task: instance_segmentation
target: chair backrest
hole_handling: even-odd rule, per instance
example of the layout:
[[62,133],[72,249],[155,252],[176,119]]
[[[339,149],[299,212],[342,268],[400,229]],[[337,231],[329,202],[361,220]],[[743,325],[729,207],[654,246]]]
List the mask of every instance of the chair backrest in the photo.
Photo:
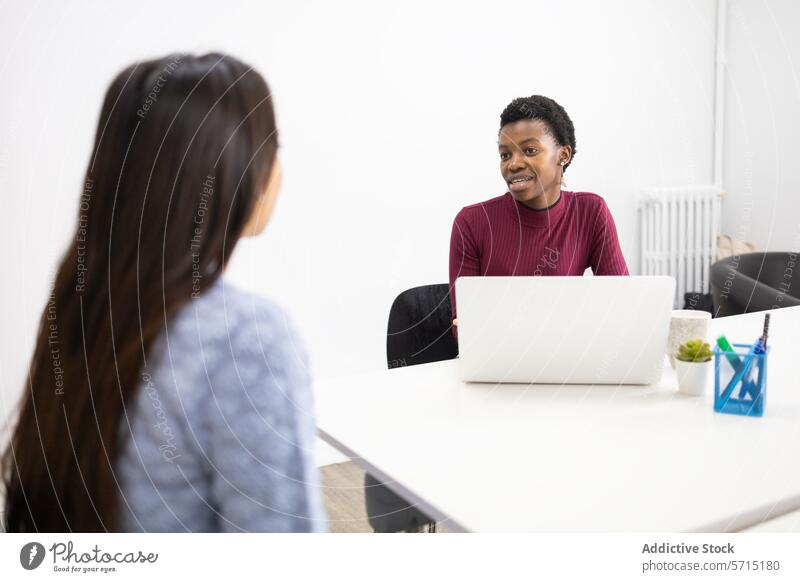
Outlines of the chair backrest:
[[455,358],[458,354],[457,342],[453,334],[451,307],[448,284],[435,284],[411,288],[401,293],[394,301],[390,310],[387,333],[387,362],[389,368],[393,368],[433,362]]
[[791,285],[791,277],[796,260],[796,254],[783,252],[761,252],[738,255],[726,258],[712,264],[710,268],[711,291],[714,299],[714,317],[727,316],[800,305],[800,285]]

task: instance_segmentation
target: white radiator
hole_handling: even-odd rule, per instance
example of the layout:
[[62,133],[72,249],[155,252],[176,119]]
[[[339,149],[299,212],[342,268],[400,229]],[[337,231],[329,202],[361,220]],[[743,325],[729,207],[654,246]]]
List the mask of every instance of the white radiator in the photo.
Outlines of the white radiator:
[[640,207],[641,245],[640,244],[641,275],[670,275],[676,278],[676,294],[673,305],[683,307],[684,294],[688,292],[709,293],[709,267],[715,261],[720,212],[720,188],[713,186],[659,188],[646,191]]

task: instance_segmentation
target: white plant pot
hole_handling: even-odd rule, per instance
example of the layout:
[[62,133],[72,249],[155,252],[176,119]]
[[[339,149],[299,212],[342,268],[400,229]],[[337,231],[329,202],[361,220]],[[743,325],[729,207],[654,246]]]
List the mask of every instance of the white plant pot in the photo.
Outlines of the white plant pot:
[[678,388],[681,393],[692,396],[702,396],[705,392],[710,380],[713,367],[713,360],[706,362],[687,362],[676,359],[675,362],[678,381]]

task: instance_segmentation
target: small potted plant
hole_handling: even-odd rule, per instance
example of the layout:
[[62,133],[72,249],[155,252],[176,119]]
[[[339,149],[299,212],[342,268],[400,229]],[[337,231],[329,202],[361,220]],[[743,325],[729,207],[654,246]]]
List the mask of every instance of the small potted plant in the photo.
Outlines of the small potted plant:
[[692,339],[679,346],[675,356],[679,391],[685,394],[693,396],[699,396],[704,394],[711,375],[712,359],[712,353],[709,344],[700,339]]

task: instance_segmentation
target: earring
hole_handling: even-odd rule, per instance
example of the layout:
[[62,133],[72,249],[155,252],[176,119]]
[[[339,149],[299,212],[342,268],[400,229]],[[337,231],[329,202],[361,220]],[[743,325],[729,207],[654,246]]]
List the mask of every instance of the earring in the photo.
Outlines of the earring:
[[565,161],[562,160],[560,163],[561,166],[564,166],[565,165]]

